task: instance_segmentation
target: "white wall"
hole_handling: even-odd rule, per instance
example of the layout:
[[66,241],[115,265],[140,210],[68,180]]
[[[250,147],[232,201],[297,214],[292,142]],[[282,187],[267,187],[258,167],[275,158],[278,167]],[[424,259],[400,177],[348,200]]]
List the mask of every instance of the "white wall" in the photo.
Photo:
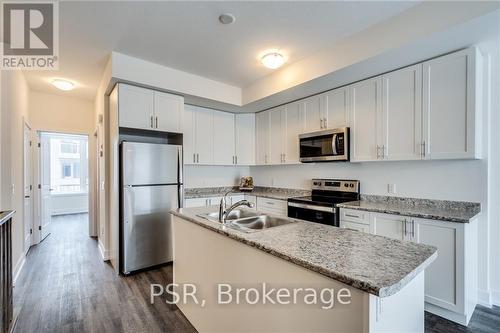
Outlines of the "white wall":
[[73,193],[69,194],[59,194],[51,195],[51,214],[54,215],[72,214],[79,213],[87,213],[89,209],[89,202],[87,194],[77,193]]
[[250,168],[243,166],[236,167],[230,166],[193,166],[187,165],[184,169],[184,180],[185,188],[206,187],[231,186],[238,185],[241,177],[250,175]]
[[24,198],[23,187],[23,133],[24,121],[28,116],[28,107],[29,89],[23,74],[21,71],[14,70],[12,71],[3,71],[1,78],[1,148],[1,175],[2,181],[0,210],[7,210],[12,209],[16,211],[13,219],[12,232],[12,255],[14,275],[15,277],[24,260],[25,255],[23,241],[23,223],[24,207],[23,202]]

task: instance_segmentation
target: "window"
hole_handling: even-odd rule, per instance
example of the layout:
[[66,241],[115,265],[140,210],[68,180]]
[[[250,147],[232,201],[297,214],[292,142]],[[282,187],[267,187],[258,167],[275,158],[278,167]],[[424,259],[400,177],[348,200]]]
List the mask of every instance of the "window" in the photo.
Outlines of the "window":
[[50,138],[50,179],[51,187],[55,190],[51,193],[56,195],[76,193],[84,193],[88,192],[88,141],[87,137],[76,135],[65,135],[53,133],[47,133]]
[[61,140],[60,147],[60,152],[64,154],[76,154],[78,153],[78,149],[79,143],[76,141],[65,141]]

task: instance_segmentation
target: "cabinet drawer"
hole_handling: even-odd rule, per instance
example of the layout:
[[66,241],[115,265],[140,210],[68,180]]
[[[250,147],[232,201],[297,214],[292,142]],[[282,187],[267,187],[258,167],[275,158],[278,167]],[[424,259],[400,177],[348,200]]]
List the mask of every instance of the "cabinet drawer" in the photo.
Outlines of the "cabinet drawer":
[[340,227],[343,228],[351,230],[353,230],[368,233],[370,232],[370,228],[369,224],[365,224],[347,221],[341,221],[340,223]]
[[342,208],[340,211],[340,220],[343,221],[348,221],[365,224],[369,225],[370,221],[369,220],[369,212],[365,211],[358,210],[346,209]]
[[266,198],[262,198],[258,197],[257,200],[257,208],[259,211],[266,212],[273,214],[285,216],[287,215],[287,202],[283,200],[270,199]]

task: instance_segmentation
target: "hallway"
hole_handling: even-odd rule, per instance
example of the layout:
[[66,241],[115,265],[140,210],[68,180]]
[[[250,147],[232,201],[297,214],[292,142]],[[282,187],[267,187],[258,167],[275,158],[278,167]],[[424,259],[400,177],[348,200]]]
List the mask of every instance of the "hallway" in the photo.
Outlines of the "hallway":
[[153,306],[149,302],[150,283],[168,284],[172,279],[172,270],[169,266],[139,274],[126,278],[117,276],[110,265],[102,261],[96,240],[87,236],[87,214],[63,215],[53,218],[52,233],[40,244],[31,248],[27,256],[26,263],[14,290],[14,303],[16,311],[19,315],[14,333],[46,332],[196,332],[176,307],[157,300]]

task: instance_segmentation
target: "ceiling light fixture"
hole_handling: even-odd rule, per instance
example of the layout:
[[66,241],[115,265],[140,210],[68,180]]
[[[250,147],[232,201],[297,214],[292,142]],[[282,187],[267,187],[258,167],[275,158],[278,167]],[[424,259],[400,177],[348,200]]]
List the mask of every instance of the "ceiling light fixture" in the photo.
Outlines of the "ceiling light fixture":
[[285,63],[285,59],[283,55],[277,52],[272,52],[264,55],[261,59],[261,63],[266,67],[272,69],[276,69],[280,67]]
[[71,82],[66,80],[60,79],[56,79],[51,82],[56,88],[57,88],[64,91],[68,91],[74,89],[75,85]]
[[219,22],[226,25],[234,23],[235,19],[235,17],[233,14],[229,13],[224,13],[219,16]]

